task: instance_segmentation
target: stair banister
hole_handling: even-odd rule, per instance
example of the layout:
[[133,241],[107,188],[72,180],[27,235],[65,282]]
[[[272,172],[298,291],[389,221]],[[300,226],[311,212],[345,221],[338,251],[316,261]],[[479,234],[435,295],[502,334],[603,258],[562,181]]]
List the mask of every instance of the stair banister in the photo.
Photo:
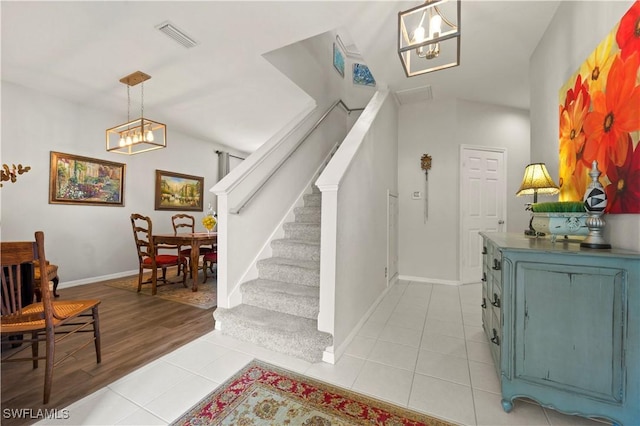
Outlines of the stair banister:
[[269,180],[280,168],[286,161],[298,148],[302,143],[308,139],[308,138],[335,108],[340,105],[346,110],[348,114],[355,111],[363,111],[365,108],[356,108],[352,109],[347,106],[342,100],[338,100],[331,105],[327,110],[305,134],[289,153],[288,155],[281,159],[271,172],[240,202],[238,206],[229,210],[229,213],[237,215],[242,211],[265,185]]

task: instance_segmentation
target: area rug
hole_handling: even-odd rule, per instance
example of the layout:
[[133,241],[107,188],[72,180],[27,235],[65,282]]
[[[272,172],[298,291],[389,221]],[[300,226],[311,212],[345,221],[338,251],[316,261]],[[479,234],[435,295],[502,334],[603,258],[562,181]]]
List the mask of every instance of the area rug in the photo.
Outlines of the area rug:
[[440,426],[453,426],[454,424],[321,382],[260,361],[254,360],[216,390],[202,400],[172,424],[184,426],[219,425],[300,425],[309,426],[356,425],[415,426],[419,425]]
[[[176,281],[174,283],[163,285],[159,285],[155,297],[189,305],[203,309],[209,309],[217,306],[217,286],[216,279],[209,276],[206,283],[202,283],[203,278],[202,273],[199,274],[198,291],[192,292],[190,279],[187,280],[187,288],[183,287],[182,282],[182,277],[176,277],[174,271],[168,271],[167,276],[170,282]],[[103,284],[112,287],[137,292],[138,282],[138,275],[125,277],[108,281]],[[140,294],[151,295],[151,285],[147,284],[142,286]],[[143,281],[150,279],[150,274],[145,274]]]

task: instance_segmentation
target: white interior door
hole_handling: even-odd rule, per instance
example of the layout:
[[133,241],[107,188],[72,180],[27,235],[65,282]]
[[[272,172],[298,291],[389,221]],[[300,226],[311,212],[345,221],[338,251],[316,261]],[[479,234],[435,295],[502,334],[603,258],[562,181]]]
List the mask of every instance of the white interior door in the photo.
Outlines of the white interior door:
[[397,278],[398,272],[398,224],[399,212],[398,195],[388,192],[388,239],[387,262],[387,269],[386,273],[387,281],[387,285],[391,284]]
[[506,153],[504,149],[496,148],[488,148],[462,145],[461,150],[460,163],[461,177],[461,271],[460,275],[462,284],[479,281],[482,273],[482,241],[478,232],[500,232],[506,229],[506,163]]

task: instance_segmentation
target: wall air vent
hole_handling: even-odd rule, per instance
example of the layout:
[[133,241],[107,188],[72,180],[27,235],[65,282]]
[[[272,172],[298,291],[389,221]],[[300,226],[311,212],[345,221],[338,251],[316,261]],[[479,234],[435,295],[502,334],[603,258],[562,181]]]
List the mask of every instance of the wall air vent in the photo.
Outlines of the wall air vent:
[[421,87],[403,90],[396,91],[394,94],[399,104],[402,105],[433,100],[432,90],[430,85],[426,85]]
[[160,31],[181,45],[186,48],[190,48],[196,46],[198,43],[194,39],[187,35],[181,30],[171,23],[167,21],[155,27]]

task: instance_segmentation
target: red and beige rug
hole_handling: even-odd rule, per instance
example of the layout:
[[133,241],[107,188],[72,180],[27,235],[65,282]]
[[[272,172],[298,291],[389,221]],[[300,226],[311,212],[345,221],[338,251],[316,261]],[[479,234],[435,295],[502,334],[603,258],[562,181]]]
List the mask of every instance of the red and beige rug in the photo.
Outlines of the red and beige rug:
[[454,424],[412,411],[340,388],[255,360],[206,397],[171,425],[195,426],[206,425],[236,425],[240,426],[259,425],[300,425],[309,426],[356,425],[415,426],[419,425],[440,426],[453,426]]

